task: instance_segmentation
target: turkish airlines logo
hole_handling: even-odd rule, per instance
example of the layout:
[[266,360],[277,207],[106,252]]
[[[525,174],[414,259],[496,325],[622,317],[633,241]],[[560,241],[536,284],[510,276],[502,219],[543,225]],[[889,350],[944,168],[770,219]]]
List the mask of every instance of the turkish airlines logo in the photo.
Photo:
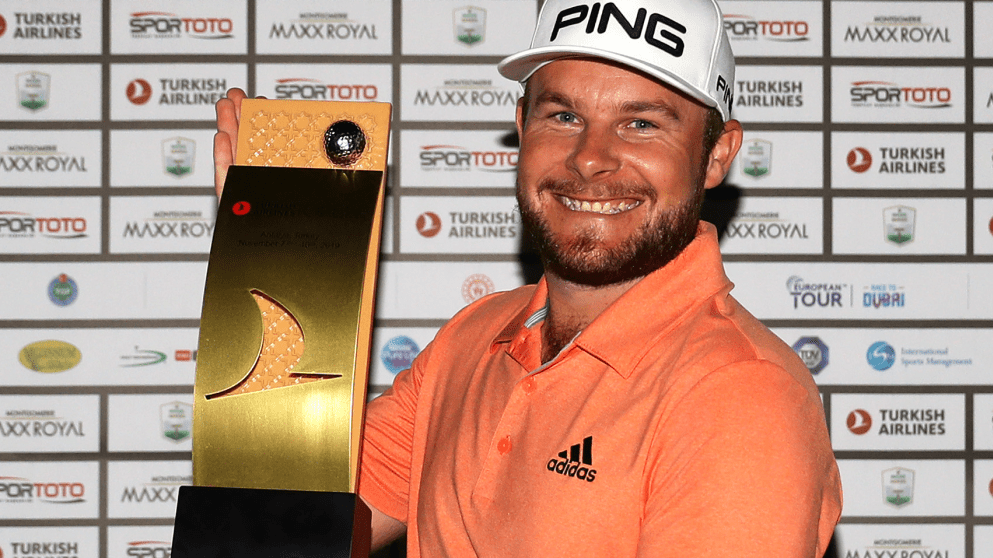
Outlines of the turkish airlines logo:
[[146,80],[138,78],[130,82],[127,87],[126,92],[127,98],[132,104],[139,105],[144,105],[150,100],[152,93],[151,85]]
[[864,435],[871,429],[872,421],[870,414],[866,411],[861,409],[857,409],[849,413],[846,422],[848,428],[854,435]]
[[437,235],[441,229],[441,220],[439,216],[432,212],[424,212],[416,219],[416,228],[420,235],[426,238],[431,238]]
[[[7,27],[7,24],[5,19],[1,14],[0,16],[0,37],[2,37],[6,31]],[[2,552],[0,552],[0,558],[2,558]]]
[[869,170],[872,165],[872,157],[870,153],[867,149],[860,147],[855,147],[847,154],[847,164],[852,171],[858,173],[863,173]]
[[238,216],[243,216],[248,214],[251,210],[251,204],[246,201],[240,201],[235,203],[232,207],[232,213]]

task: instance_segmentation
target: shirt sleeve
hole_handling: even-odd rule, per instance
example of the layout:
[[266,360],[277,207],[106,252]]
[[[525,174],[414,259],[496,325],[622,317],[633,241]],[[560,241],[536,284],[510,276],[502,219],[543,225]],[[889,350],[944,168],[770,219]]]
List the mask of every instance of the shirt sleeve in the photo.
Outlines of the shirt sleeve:
[[408,510],[415,418],[423,363],[429,358],[430,344],[415,359],[410,369],[398,374],[391,388],[369,403],[366,414],[361,454],[358,492],[369,503],[385,514],[406,523]]
[[646,477],[646,499],[638,556],[643,557],[818,557],[826,550],[841,511],[841,488],[837,467],[829,442],[823,411],[815,390],[806,388],[782,368],[764,360],[733,365],[707,375],[685,395],[659,425],[654,452]]

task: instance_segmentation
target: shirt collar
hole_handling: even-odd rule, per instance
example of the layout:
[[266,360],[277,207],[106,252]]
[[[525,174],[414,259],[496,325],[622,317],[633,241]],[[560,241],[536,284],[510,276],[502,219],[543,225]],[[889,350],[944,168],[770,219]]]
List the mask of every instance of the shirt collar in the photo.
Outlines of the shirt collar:
[[[664,267],[643,278],[602,313],[574,340],[573,345],[605,363],[623,378],[629,377],[657,338],[665,334],[678,324],[680,317],[697,305],[722,291],[730,291],[732,285],[726,276],[722,265],[716,227],[701,220],[695,239],[677,257]],[[512,319],[494,339],[494,344],[510,343],[506,348],[509,355],[528,370],[533,370],[540,366],[540,328],[534,326],[543,321],[547,308],[547,284],[542,277],[525,308]]]

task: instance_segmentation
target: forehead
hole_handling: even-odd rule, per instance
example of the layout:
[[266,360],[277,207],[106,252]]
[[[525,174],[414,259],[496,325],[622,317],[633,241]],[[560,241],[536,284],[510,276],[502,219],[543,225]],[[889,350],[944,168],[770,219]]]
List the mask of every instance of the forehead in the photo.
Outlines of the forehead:
[[565,58],[548,63],[535,72],[526,84],[527,92],[531,102],[540,101],[549,94],[564,95],[574,102],[597,102],[601,101],[628,102],[664,102],[681,111],[706,113],[706,106],[671,86],[637,70],[608,60],[592,58]]

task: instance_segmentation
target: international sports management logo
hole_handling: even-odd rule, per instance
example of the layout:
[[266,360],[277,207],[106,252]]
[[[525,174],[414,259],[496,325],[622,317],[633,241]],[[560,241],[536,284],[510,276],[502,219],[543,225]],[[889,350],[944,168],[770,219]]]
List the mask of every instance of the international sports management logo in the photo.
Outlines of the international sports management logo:
[[885,371],[892,367],[895,362],[896,353],[893,347],[883,340],[872,344],[868,349],[866,353],[866,359],[868,364],[874,369],[880,371]]

